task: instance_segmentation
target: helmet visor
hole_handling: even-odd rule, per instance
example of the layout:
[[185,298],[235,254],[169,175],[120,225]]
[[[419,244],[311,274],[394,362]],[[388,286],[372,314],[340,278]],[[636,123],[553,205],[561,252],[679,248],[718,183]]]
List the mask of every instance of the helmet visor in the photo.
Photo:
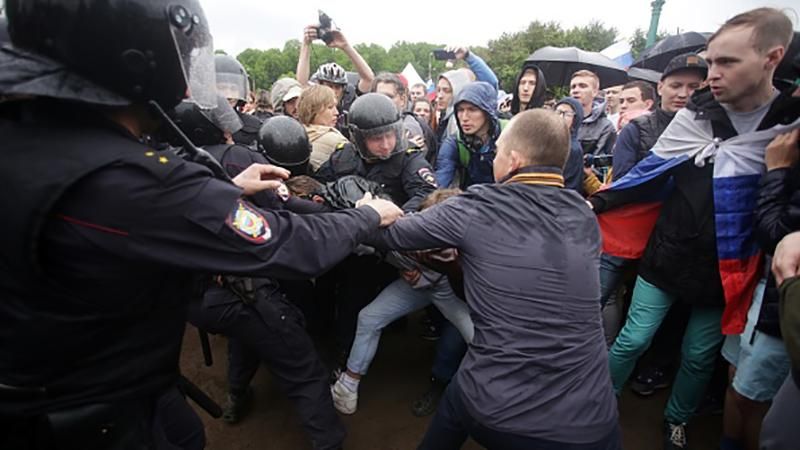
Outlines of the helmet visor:
[[234,134],[241,130],[243,126],[242,122],[235,110],[230,105],[226,98],[218,94],[216,107],[210,110],[203,111],[203,114],[218,128],[222,131]]
[[248,83],[246,77],[238,74],[224,73],[217,73],[216,76],[217,89],[220,94],[229,99],[234,99],[246,101],[248,96]]
[[[199,5],[196,10],[187,13],[190,17],[182,18],[178,17],[172,18],[173,24],[180,24],[182,27],[174,26],[171,29],[183,67],[184,75],[187,81],[187,100],[194,102],[203,108],[213,108],[217,105],[216,78],[213,48],[213,40],[209,31],[207,22]],[[168,14],[173,15],[180,14],[180,8],[171,8]]]
[[358,145],[363,157],[370,160],[381,159],[387,159],[397,153],[405,150],[406,143],[402,119],[398,121],[385,125],[364,130],[357,129],[356,134],[358,137]]

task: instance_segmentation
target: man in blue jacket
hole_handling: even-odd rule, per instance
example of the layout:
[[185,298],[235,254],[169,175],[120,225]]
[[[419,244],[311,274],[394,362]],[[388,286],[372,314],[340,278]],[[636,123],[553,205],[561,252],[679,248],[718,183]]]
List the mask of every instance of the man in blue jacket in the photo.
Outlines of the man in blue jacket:
[[496,141],[500,134],[502,126],[501,121],[497,116],[497,96],[495,88],[487,82],[474,82],[466,85],[456,97],[455,110],[458,132],[455,136],[448,137],[442,144],[437,160],[436,178],[439,186],[445,187],[455,185],[464,188],[476,184],[494,182],[492,164],[495,157]]
[[612,391],[600,318],[599,292],[599,233],[597,223],[580,195],[564,187],[561,171],[569,150],[569,132],[561,119],[551,112],[537,109],[523,112],[514,117],[499,139],[493,173],[497,183],[470,187],[468,191],[417,214],[404,217],[385,232],[375,234],[370,240],[379,247],[406,250],[457,247],[464,273],[464,291],[474,326],[474,337],[458,373],[448,387],[419,449],[459,449],[469,435],[483,447],[510,449],[612,450],[621,448],[616,402]]

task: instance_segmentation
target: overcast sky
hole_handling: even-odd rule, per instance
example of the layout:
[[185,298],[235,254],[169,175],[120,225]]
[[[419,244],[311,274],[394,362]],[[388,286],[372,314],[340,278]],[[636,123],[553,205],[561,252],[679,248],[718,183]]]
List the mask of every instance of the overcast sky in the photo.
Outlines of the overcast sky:
[[[474,45],[482,45],[506,32],[522,31],[532,20],[555,21],[566,27],[585,25],[596,19],[619,30],[623,38],[627,38],[637,27],[647,30],[651,15],[650,0],[554,0],[533,2],[477,0],[444,1],[440,0],[316,0],[291,0],[278,2],[254,0],[201,0],[215,38],[215,47],[235,55],[247,48],[282,48],[286,40],[302,37],[303,26],[317,22],[317,8],[322,8],[343,31],[351,43],[376,43],[387,48],[399,40]],[[780,0],[763,2],[752,0],[705,1],[701,0],[666,0],[661,16],[659,29],[673,33],[679,29],[683,31],[713,31],[728,18],[738,13],[760,6],[771,6],[791,10],[789,14],[798,30],[800,0]]]

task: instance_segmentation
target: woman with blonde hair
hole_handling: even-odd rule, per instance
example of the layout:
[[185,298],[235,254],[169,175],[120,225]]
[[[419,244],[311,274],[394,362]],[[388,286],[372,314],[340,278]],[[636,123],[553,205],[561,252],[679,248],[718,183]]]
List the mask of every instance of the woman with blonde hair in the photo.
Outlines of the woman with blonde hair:
[[335,127],[338,118],[337,101],[335,93],[331,88],[321,85],[316,85],[305,90],[300,97],[298,103],[298,114],[300,122],[304,125],[312,146],[312,151],[309,162],[313,171],[315,171],[330,158],[331,154],[342,144],[349,142]]

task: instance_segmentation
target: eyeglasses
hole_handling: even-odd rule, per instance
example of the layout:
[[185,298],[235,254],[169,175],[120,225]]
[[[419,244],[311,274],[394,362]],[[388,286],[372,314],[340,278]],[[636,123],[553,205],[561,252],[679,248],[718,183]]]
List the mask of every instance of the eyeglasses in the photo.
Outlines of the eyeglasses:
[[570,111],[556,110],[555,111],[556,113],[562,117],[566,118],[567,117],[571,117],[575,116],[575,113]]

